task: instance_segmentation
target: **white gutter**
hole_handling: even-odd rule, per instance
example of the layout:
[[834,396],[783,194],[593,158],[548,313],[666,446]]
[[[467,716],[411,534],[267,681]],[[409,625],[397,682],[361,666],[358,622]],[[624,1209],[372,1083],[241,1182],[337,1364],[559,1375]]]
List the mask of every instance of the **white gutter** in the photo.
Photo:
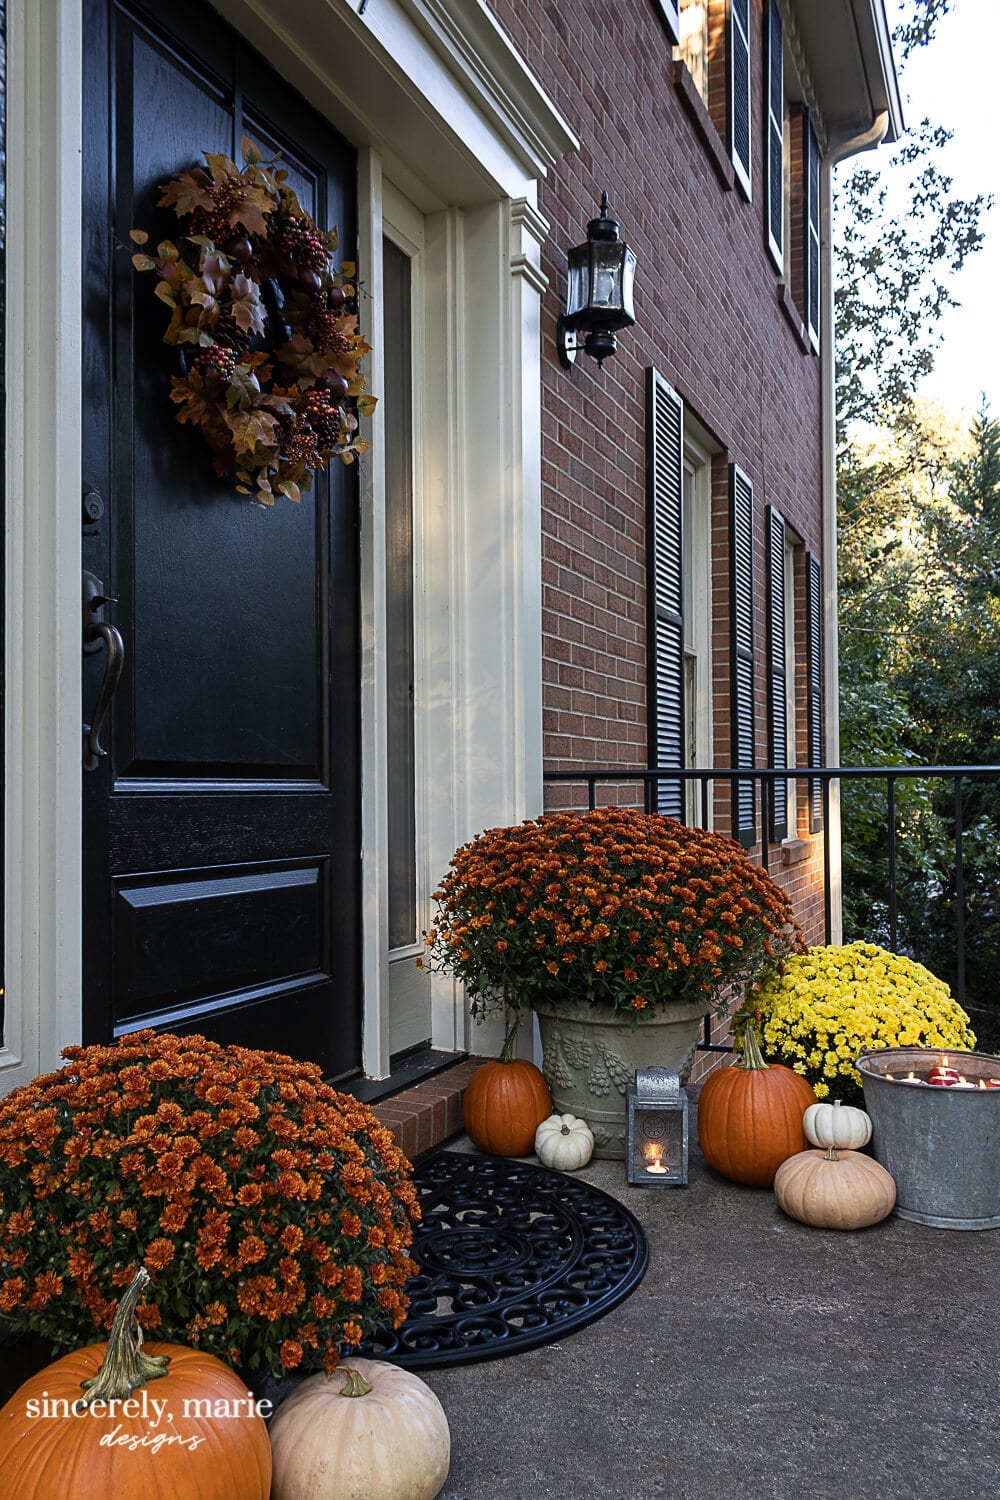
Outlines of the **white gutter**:
[[[837,551],[836,396],[834,287],[832,229],[832,168],[852,155],[877,147],[885,138],[890,122],[889,110],[879,113],[868,130],[831,146],[821,164],[821,286],[823,290],[821,361],[822,498],[823,521],[824,601],[824,702],[825,706],[824,757],[826,766],[840,765],[839,718],[839,672]],[[831,911],[831,943],[843,942],[840,782],[830,782],[829,825],[825,832],[830,853],[829,880]]]

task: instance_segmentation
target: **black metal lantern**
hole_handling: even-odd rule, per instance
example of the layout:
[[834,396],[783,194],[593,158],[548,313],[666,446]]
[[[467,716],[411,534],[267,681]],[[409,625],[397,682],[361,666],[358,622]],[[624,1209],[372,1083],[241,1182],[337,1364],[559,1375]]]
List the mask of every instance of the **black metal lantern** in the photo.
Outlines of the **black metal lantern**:
[[581,334],[587,335],[582,345],[586,353],[597,359],[599,364],[617,348],[616,331],[634,325],[633,289],[636,258],[634,253],[619,237],[620,223],[609,214],[608,193],[602,193],[600,216],[589,223],[587,242],[569,251],[566,311],[558,318],[557,341],[561,363],[567,369],[574,363]]
[[673,1186],[686,1184],[688,1176],[688,1100],[677,1073],[656,1067],[636,1072],[636,1082],[627,1086],[627,1179],[630,1184],[642,1186]]

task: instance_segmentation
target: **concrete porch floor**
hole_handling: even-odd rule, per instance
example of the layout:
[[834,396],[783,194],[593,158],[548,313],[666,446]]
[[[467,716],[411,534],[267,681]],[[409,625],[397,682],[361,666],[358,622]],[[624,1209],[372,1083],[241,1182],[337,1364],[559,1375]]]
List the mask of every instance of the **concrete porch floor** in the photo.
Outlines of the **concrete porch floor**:
[[602,1319],[559,1344],[482,1364],[422,1374],[444,1404],[452,1432],[452,1468],[440,1500],[653,1500],[990,1500],[1000,1491],[1000,1397],[996,1305],[1000,1260],[1000,1231],[962,1232],[931,1229],[893,1217],[866,1232],[841,1234],[810,1229],[782,1216],[769,1191],[742,1188],[719,1177],[701,1159],[694,1134],[688,1187],[658,1191],[628,1188],[620,1163],[593,1163],[581,1175],[627,1205],[649,1232],[650,1266],[636,1293]]

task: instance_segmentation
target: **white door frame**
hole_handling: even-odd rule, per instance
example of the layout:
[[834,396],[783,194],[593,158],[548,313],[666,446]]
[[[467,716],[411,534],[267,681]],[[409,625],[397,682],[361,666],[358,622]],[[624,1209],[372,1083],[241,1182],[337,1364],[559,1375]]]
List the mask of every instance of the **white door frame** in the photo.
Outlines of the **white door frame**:
[[[536,207],[536,180],[577,141],[481,0],[380,0],[361,15],[341,0],[217,0],[217,8],[359,149],[361,165],[361,271],[373,296],[379,293],[380,179],[383,170],[425,212],[428,248],[427,296],[435,303],[439,383],[428,392],[428,418],[438,433],[429,493],[428,617],[441,711],[434,720],[427,859],[442,872],[455,845],[483,827],[531,815],[541,808],[540,365],[540,249],[548,227]],[[6,1028],[0,1059],[0,1092],[57,1063],[59,1047],[81,1039],[81,295],[82,0],[10,0],[8,7],[8,109],[6,665],[7,670],[5,878]],[[389,1066],[380,995],[386,953],[380,850],[385,812],[375,771],[384,752],[384,716],[379,712],[380,644],[378,412],[362,497],[364,1070],[381,1077]],[[460,1047],[468,1040],[465,1013],[452,984],[437,981],[433,1009],[433,1044]]]

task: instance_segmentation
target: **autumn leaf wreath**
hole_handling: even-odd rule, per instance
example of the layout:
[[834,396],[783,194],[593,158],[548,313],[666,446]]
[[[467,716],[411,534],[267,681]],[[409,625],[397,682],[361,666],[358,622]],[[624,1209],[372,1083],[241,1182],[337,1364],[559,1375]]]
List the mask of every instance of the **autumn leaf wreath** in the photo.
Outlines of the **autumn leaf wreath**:
[[[158,206],[173,209],[180,223],[179,243],[164,239],[152,254],[144,248],[132,256],[136,270],[157,272],[156,294],[172,313],[163,341],[181,350],[184,374],[172,378],[171,400],[177,405],[177,420],[199,428],[211,451],[216,474],[235,476],[237,490],[271,506],[279,493],[296,502],[333,457],[349,464],[369,446],[358,433],[358,418],[375,408],[358,365],[370,346],[358,331],[354,263],[336,264],[337,230],[320,231],[288,183],[288,173],[273,160],[265,165],[260,149],[244,136],[241,168],[223,154],[205,152],[206,166],[178,174],[162,185]],[[149,234],[136,228],[130,238],[142,248],[148,244]]]

